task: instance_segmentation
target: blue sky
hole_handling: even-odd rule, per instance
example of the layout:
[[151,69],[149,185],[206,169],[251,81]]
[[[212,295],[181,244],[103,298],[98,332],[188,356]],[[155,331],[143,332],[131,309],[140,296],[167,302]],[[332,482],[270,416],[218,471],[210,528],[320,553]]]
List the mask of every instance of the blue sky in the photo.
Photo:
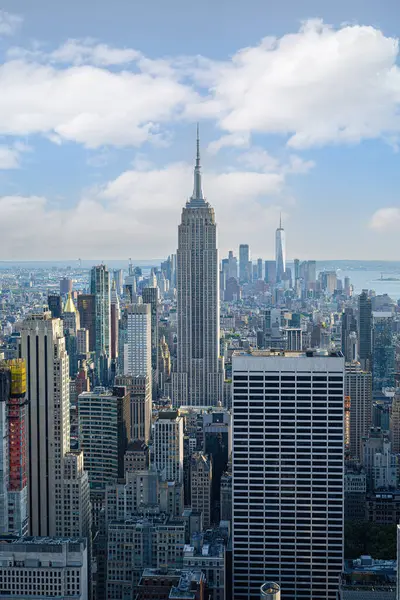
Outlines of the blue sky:
[[178,0],[53,2],[49,0],[10,0],[0,4],[0,259],[117,259],[131,256],[138,259],[160,258],[175,251],[181,208],[191,193],[196,121],[200,121],[204,192],[216,211],[221,255],[243,243],[250,243],[253,257],[272,258],[275,229],[281,210],[287,234],[288,258],[398,259],[394,241],[400,226],[399,188],[400,76],[397,34],[400,28],[400,12],[395,2],[355,1],[343,2],[240,0],[193,3]]

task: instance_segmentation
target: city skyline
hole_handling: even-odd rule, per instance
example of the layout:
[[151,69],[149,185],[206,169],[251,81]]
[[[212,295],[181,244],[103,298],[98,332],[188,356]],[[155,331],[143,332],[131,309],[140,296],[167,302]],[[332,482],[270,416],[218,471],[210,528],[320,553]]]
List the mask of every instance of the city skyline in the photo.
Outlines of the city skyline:
[[[249,18],[244,20],[238,1],[227,11],[210,6],[211,25],[201,14],[195,36],[175,36],[163,26],[179,13],[176,25],[180,31],[190,30],[191,19],[180,0],[174,0],[170,15],[154,0],[134,14],[121,0],[113,13],[102,1],[95,8],[110,25],[106,30],[98,18],[89,19],[91,1],[84,8],[73,2],[63,9],[62,27],[43,1],[36,3],[34,12],[26,1],[6,1],[0,14],[0,82],[2,86],[0,141],[0,253],[3,259],[67,259],[71,253],[70,241],[74,238],[77,255],[87,259],[167,256],[176,246],[176,227],[181,206],[187,198],[191,173],[193,129],[199,120],[204,141],[204,166],[207,177],[207,195],[218,216],[220,254],[249,241],[256,256],[272,259],[274,234],[281,210],[288,238],[288,256],[318,259],[392,258],[390,233],[400,222],[397,194],[399,179],[396,154],[399,126],[397,114],[400,97],[397,33],[399,20],[394,4],[386,6],[386,11],[360,6],[358,1],[325,8],[310,0],[301,9],[289,0],[269,11],[259,0],[252,0],[246,7]],[[210,27],[209,44],[204,48],[204,26]],[[44,22],[53,16],[56,22],[50,33]],[[151,19],[153,26],[144,35],[140,27]],[[342,231],[340,249],[336,243],[338,230]],[[313,231],[313,236],[303,236],[306,227]],[[128,34],[125,23],[134,23]]]

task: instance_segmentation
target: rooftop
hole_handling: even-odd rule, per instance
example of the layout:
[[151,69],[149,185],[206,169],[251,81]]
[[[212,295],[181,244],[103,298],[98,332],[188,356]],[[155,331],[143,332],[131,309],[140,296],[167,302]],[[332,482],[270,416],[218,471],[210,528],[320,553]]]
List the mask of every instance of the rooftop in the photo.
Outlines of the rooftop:
[[241,349],[233,351],[233,356],[243,356],[266,357],[274,357],[297,358],[325,358],[329,357],[336,358],[343,358],[341,351],[329,352],[326,350],[317,349],[302,351],[294,351],[279,349],[257,350],[250,349],[246,350]]

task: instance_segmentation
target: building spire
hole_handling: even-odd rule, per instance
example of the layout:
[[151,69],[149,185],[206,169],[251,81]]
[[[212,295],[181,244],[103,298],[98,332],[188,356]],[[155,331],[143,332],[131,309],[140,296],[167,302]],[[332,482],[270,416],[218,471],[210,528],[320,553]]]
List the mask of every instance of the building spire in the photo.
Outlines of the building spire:
[[201,181],[201,175],[200,152],[200,148],[199,127],[199,123],[197,123],[197,129],[196,150],[197,148],[196,155],[196,159],[194,171],[194,188],[192,198],[194,200],[204,200],[203,195]]

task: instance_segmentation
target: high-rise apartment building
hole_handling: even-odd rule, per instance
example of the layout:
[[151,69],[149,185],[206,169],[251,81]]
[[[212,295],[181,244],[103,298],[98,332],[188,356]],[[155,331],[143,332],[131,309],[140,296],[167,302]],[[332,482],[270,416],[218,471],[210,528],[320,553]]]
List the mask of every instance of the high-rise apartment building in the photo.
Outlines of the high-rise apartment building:
[[371,370],[372,340],[372,309],[371,300],[368,294],[368,290],[363,290],[359,297],[358,307],[359,311],[358,317],[359,319],[359,325],[358,329],[359,333],[359,355],[362,368],[366,370]]
[[368,433],[371,426],[372,412],[372,373],[362,370],[360,363],[356,362],[346,363],[345,372],[345,395],[350,401],[350,453],[352,458],[361,460],[362,454],[362,440]]
[[219,273],[216,224],[214,210],[205,199],[202,192],[199,141],[197,137],[197,154],[194,172],[194,188],[192,196],[183,209],[181,222],[179,226],[177,258],[177,320],[178,338],[176,371],[173,375],[173,401],[175,406],[182,404],[196,406],[216,405],[222,398],[223,375],[219,355]]
[[[14,359],[0,363],[0,469],[4,472],[0,476],[0,513],[3,532],[8,532],[17,535],[26,535],[28,531],[28,511],[27,464],[26,425],[27,412],[26,393],[26,368],[25,361],[21,359]],[[8,517],[6,513],[8,504]]]
[[340,354],[270,351],[236,352],[232,357],[233,375],[233,594],[235,600],[259,600],[261,583],[273,580],[281,585],[283,599],[336,600],[337,583],[343,560],[343,465],[344,359]]
[[80,316],[80,321],[81,327],[87,329],[89,333],[89,352],[95,352],[96,334],[96,324],[95,301],[95,296],[92,294],[79,294],[78,297],[78,309]]
[[250,269],[251,265],[250,258],[250,252],[248,244],[241,244],[239,247],[239,279],[240,283],[250,283]]
[[154,425],[154,465],[157,469],[167,481],[176,481],[182,484],[183,478],[183,417],[179,416],[178,411],[160,411]]
[[153,399],[157,398],[158,382],[159,378],[158,374],[159,358],[158,360],[159,348],[158,319],[159,317],[159,291],[158,287],[145,287],[142,292],[143,304],[149,304],[151,308],[151,356],[152,378],[152,385]]
[[285,234],[280,218],[280,224],[276,231],[275,244],[276,270],[276,278],[278,283],[283,281],[286,270],[286,255]]
[[391,312],[387,312],[373,311],[372,346],[372,366],[373,388],[376,391],[380,391],[386,387],[393,387],[395,382],[394,378],[395,366],[395,349],[393,333],[393,316]]
[[151,382],[152,357],[151,352],[151,306],[148,304],[130,304],[127,308],[127,343],[124,352],[124,374],[135,376],[149,376]]
[[99,265],[92,268],[91,273],[91,293],[95,298],[95,350],[97,358],[104,356],[110,357],[111,347],[111,338],[110,295],[111,290],[110,285],[110,277],[108,269],[105,265]]
[[194,452],[190,458],[190,474],[191,496],[191,508],[202,513],[203,521],[203,525],[205,529],[209,528],[211,524],[211,503],[212,481],[212,467],[210,459],[201,452]]
[[28,496],[30,531],[34,536],[57,536],[62,528],[63,511],[62,506],[62,460],[70,445],[69,382],[69,360],[66,352],[62,321],[58,319],[51,319],[51,312],[29,315],[21,325],[21,339],[20,352],[21,358],[25,359],[27,372],[28,428],[27,438],[28,450]]
[[125,386],[130,398],[130,431],[129,436],[130,440],[142,440],[147,443],[150,439],[151,433],[152,400],[151,395],[151,383],[150,376],[117,375],[114,383],[118,386]]
[[84,469],[83,451],[71,451],[65,454],[63,462],[63,509],[64,513],[63,524],[63,537],[85,537],[90,544],[91,536],[91,515],[90,494],[88,473]]
[[110,341],[111,345],[111,359],[115,361],[118,357],[118,336],[119,330],[120,308],[119,300],[118,296],[116,282],[114,278],[113,280],[111,294],[110,314],[111,324],[111,329],[110,333],[111,339]]
[[85,471],[87,469],[91,489],[105,489],[106,484],[124,476],[124,456],[127,446],[130,427],[129,402],[129,396],[124,387],[115,386],[112,391],[98,386],[91,392],[85,392],[79,395],[78,402],[80,447],[83,451]]

